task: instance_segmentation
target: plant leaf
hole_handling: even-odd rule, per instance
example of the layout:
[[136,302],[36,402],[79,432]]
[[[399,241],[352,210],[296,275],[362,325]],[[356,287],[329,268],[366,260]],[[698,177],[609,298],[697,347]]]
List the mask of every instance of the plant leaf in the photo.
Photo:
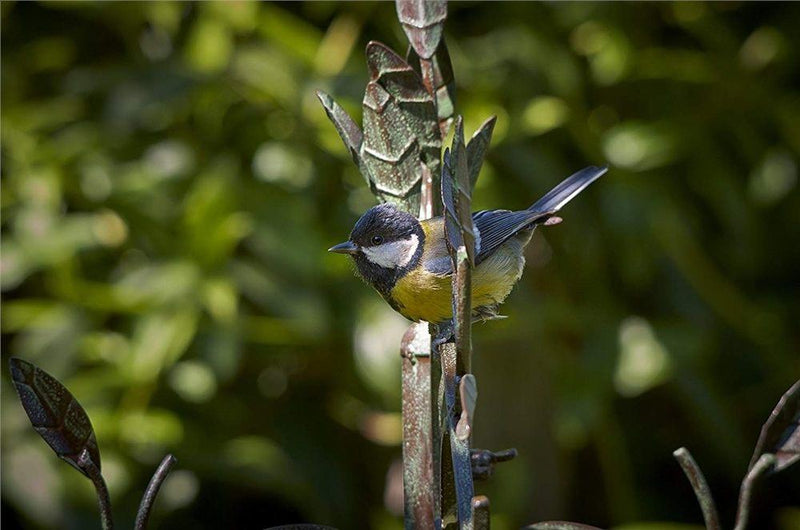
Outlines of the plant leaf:
[[452,145],[452,149],[445,152],[442,179],[442,200],[444,209],[446,242],[451,250],[451,257],[453,261],[453,271],[458,267],[455,258],[458,247],[464,246],[471,266],[474,266],[475,240],[471,209],[471,188],[469,182],[469,171],[463,131],[463,120],[459,115],[455,122],[455,133]]
[[412,46],[420,57],[430,59],[437,49],[442,35],[443,25],[447,15],[447,2],[443,0],[396,0],[396,6],[398,18]]
[[[343,142],[350,152],[355,163],[361,168],[362,164],[359,155],[363,139],[363,134],[359,127],[341,106],[329,95],[321,90],[316,91],[317,96],[324,108],[329,119],[333,123]],[[364,176],[369,181],[368,175]]]
[[776,462],[773,472],[779,472],[800,460],[800,381],[798,381],[786,391],[777,404],[763,426],[748,469],[751,470],[762,454],[767,453],[774,453],[776,457]]
[[473,135],[466,146],[469,174],[470,190],[473,190],[480,173],[486,152],[490,144],[493,131],[497,120],[496,116],[490,116]]
[[[440,129],[442,138],[446,137],[454,118],[456,101],[454,72],[444,37],[442,38],[433,56],[430,60],[430,65],[433,75],[432,88],[436,98],[436,106]],[[413,47],[409,47],[407,55],[407,61],[422,78],[422,60]]]
[[21,402],[34,428],[57,455],[88,477],[88,473],[77,463],[81,453],[85,448],[96,467],[100,469],[100,456],[95,435],[88,415],[71,393],[56,379],[31,363],[12,357],[9,362],[13,381]]
[[364,135],[360,153],[360,158],[368,174],[373,192],[384,202],[391,202],[412,213],[419,212],[421,185],[426,165],[431,175],[438,176],[441,150],[441,139],[435,105],[432,96],[425,88],[420,77],[405,60],[383,44],[373,41],[368,44],[366,51],[370,80],[366,88],[363,103],[363,125]]

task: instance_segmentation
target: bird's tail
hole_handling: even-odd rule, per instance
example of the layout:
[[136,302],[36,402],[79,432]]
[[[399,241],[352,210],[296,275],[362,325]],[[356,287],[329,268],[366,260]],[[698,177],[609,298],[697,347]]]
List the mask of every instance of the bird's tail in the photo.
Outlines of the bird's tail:
[[593,166],[589,166],[575,173],[561,182],[530,207],[528,210],[539,214],[554,214],[560,210],[563,206],[576,196],[591,183],[607,172],[608,166],[599,167]]

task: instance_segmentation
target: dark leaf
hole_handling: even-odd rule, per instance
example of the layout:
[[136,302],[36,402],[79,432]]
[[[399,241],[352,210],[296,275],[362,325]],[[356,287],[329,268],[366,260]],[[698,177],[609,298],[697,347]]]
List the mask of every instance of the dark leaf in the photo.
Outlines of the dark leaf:
[[444,22],[447,16],[447,2],[443,0],[396,0],[396,6],[398,17],[408,38],[416,52],[422,58],[429,59],[433,56],[440,42]]
[[431,95],[425,88],[420,77],[401,57],[381,43],[369,42],[366,53],[371,78],[366,88],[363,103],[363,121],[364,137],[360,153],[360,158],[370,178],[373,192],[384,202],[391,202],[412,213],[419,211],[419,206],[422,180],[427,170],[432,175],[438,175],[441,149],[441,140],[435,106]]
[[767,453],[774,453],[776,457],[775,472],[780,471],[792,465],[800,459],[800,381],[796,381],[781,398],[762,428],[755,450],[748,469],[752,469],[762,454]]
[[[440,129],[442,137],[445,137],[454,118],[456,97],[455,92],[455,80],[449,53],[444,38],[442,38],[436,51],[429,64],[432,74],[432,89],[436,97],[436,106]],[[424,80],[422,69],[422,60],[412,46],[408,48],[407,61]]]
[[11,358],[9,362],[13,381],[21,402],[34,428],[59,457],[65,460],[88,477],[87,472],[79,465],[78,460],[81,453],[85,448],[96,467],[100,469],[100,456],[95,435],[87,414],[70,392],[57,380],[33,364],[17,358]]
[[493,131],[497,120],[496,116],[492,116],[484,122],[474,134],[466,146],[469,174],[470,190],[473,190],[481,169],[486,152],[490,144]]
[[442,200],[444,208],[446,240],[453,258],[453,269],[458,268],[455,259],[455,252],[461,246],[465,246],[470,264],[474,266],[475,239],[471,208],[471,188],[469,182],[469,173],[467,156],[464,144],[463,120],[459,115],[455,123],[455,133],[451,149],[445,153],[442,177]]
[[[329,118],[334,125],[357,166],[361,169],[362,165],[359,155],[363,139],[363,134],[358,126],[342,107],[336,103],[334,99],[329,95],[319,89],[316,93],[318,98],[322,104]],[[365,177],[369,183],[368,174]]]

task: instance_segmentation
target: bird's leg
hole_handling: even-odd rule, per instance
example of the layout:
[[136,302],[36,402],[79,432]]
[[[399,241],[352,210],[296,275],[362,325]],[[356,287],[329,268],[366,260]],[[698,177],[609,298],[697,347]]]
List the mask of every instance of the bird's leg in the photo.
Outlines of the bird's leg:
[[498,314],[498,304],[494,304],[475,308],[472,317],[472,323],[483,322],[494,320],[504,319],[508,317]]

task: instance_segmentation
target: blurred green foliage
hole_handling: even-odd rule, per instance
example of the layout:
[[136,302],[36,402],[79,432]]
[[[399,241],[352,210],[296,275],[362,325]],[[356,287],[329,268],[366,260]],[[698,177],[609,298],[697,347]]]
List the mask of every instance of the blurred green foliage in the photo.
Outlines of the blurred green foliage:
[[[350,528],[399,529],[399,339],[406,324],[353,276],[347,261],[324,250],[344,237],[372,198],[313,93],[322,87],[357,116],[366,76],[362,49],[373,38],[404,51],[407,43],[389,3],[2,3],[2,356],[22,356],[60,378],[83,404],[95,425],[119,526],[130,526],[143,488],[162,455],[171,450],[180,460],[156,505],[154,528],[253,528],[307,520]],[[554,517],[623,528],[687,528],[675,525],[644,526],[641,521],[700,523],[700,512],[671,451],[687,444],[707,474],[727,525],[758,429],[781,394],[800,375],[800,195],[796,181],[800,141],[800,3],[453,3],[446,29],[468,135],[492,112],[500,118],[475,196],[475,207],[524,208],[561,178],[589,163],[610,163],[612,171],[564,211],[564,224],[537,233],[524,278],[504,308],[508,320],[475,327],[475,368],[480,388],[475,445],[495,449],[516,445],[522,455],[477,489],[490,495],[497,530]],[[98,522],[90,483],[54,457],[30,428],[9,384],[4,362],[2,397],[3,527],[91,529]],[[792,470],[765,483],[752,528],[800,529],[800,476]]]

